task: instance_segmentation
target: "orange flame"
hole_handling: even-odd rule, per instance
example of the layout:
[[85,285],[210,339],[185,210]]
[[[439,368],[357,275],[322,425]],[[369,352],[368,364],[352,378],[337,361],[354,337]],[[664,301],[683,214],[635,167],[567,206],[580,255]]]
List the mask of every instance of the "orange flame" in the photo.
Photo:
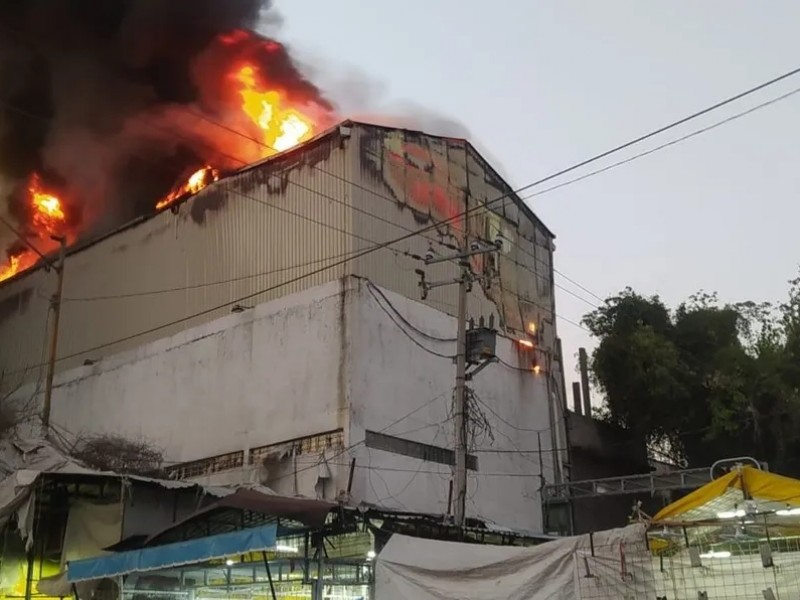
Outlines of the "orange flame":
[[30,199],[33,210],[33,224],[35,229],[39,232],[43,231],[51,235],[56,235],[62,232],[67,219],[61,203],[60,199],[56,196],[41,189],[41,187],[38,175],[34,174],[31,179],[31,183],[29,187]]
[[181,198],[188,195],[195,194],[212,183],[218,181],[220,172],[208,165],[197,170],[181,185],[176,187],[166,196],[156,204],[156,209],[160,210],[172,204]]
[[15,275],[19,271],[20,263],[20,257],[21,256],[17,255],[10,256],[6,265],[0,266],[0,282],[1,282]]
[[[58,196],[43,189],[38,174],[33,174],[28,188],[31,213],[31,221],[30,225],[39,241],[38,245],[43,252],[52,247],[51,236],[64,235],[67,231],[67,216],[62,202]],[[37,263],[39,257],[33,250],[25,249],[10,255],[5,265],[0,265],[0,282],[10,278]]]
[[[286,95],[275,89],[271,89],[260,81],[258,67],[247,64],[230,74],[230,78],[235,82],[241,110],[250,122],[258,128],[260,135],[257,141],[264,146],[262,156],[266,157],[277,152],[283,152],[311,138],[315,132],[315,123],[310,117],[291,105]],[[187,196],[194,194],[219,179],[219,171],[208,165],[193,173],[186,182],[176,188],[156,203],[156,209],[161,210]],[[246,33],[234,31],[228,36],[223,36],[220,40],[225,44],[234,44],[247,37]]]
[[278,90],[263,90],[258,83],[258,69],[251,65],[246,65],[233,75],[240,86],[239,92],[242,102],[242,110],[261,131],[263,144],[273,151],[282,152],[312,137],[314,130],[314,124],[312,120],[297,109],[286,106],[287,102]]

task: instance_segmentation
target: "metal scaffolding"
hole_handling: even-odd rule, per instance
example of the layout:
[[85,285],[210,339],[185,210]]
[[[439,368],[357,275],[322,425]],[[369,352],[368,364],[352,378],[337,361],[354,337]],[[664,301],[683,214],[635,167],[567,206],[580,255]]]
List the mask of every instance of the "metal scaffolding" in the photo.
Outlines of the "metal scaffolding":
[[658,492],[696,489],[711,481],[711,475],[708,467],[661,473],[652,473],[579,481],[572,481],[563,483],[546,485],[543,489],[543,499],[545,503],[562,503],[577,499],[603,497],[642,493],[654,494]]

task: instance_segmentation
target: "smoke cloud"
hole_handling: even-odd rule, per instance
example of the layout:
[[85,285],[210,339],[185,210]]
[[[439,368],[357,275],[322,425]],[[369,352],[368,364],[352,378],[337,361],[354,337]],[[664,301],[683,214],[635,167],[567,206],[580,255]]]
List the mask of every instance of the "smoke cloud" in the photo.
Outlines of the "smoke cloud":
[[[241,132],[250,132],[253,122],[243,122],[241,87],[231,86],[231,73],[244,64],[257,66],[259,77],[314,121],[319,131],[333,124],[339,114],[378,124],[424,130],[435,135],[471,138],[465,126],[414,104],[387,104],[382,83],[354,68],[345,71],[318,55],[302,62],[275,38],[283,22],[269,0],[0,0],[0,214],[10,218],[46,252],[56,247],[48,236],[36,236],[28,187],[33,174],[37,174],[47,192],[56,192],[65,207],[72,238],[89,238],[153,210],[157,200],[202,165],[209,164],[223,171],[264,158],[265,147]],[[16,238],[5,251],[10,260],[24,248]],[[331,96],[324,95],[311,79],[322,83]],[[0,280],[3,274],[4,256],[0,256]]]
[[260,74],[295,103],[307,105],[323,119],[333,108],[319,90],[299,71],[287,49],[275,40],[252,33],[257,26],[276,32],[281,20],[269,0],[3,0],[0,4],[0,179],[5,181],[8,212],[22,225],[27,224],[25,194],[30,176],[37,172],[46,185],[59,191],[75,227],[87,235],[153,210],[154,202],[188,172],[213,159],[215,166],[231,168],[261,157],[264,148],[229,130],[241,131],[241,111],[231,111],[232,93],[226,82],[231,65],[244,61],[258,65]]
[[508,172],[497,158],[463,122],[412,101],[389,100],[386,84],[355,66],[334,63],[318,52],[302,51],[295,56],[303,71],[307,73],[326,90],[326,94],[333,100],[340,114],[348,118],[381,126],[423,131],[431,135],[467,139],[506,181],[511,182]]

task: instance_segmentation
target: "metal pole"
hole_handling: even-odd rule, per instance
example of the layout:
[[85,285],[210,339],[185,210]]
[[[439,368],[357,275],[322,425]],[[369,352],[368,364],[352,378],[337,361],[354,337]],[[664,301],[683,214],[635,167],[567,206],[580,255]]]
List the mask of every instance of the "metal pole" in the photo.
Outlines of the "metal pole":
[[585,348],[579,348],[579,365],[581,377],[581,383],[583,399],[584,411],[585,416],[592,417],[591,402],[589,377],[588,366],[588,356]]
[[49,431],[53,382],[55,367],[60,316],[62,300],[65,258],[66,252],[66,241],[64,237],[53,238],[59,242],[60,246],[58,261],[56,268],[57,274],[57,289],[51,301],[51,305],[53,310],[53,324],[51,332],[48,366],[45,394],[42,412],[42,427],[45,438]]
[[[457,365],[456,384],[454,403],[455,435],[455,467],[454,480],[455,502],[455,524],[460,528],[464,527],[466,518],[465,510],[467,487],[466,457],[467,443],[466,386],[466,337],[467,315],[467,287],[470,274],[468,258],[461,258],[461,274],[458,293],[457,338],[457,354],[456,361]],[[468,247],[467,233],[465,224],[465,252]]]
[[277,600],[275,588],[267,555],[266,551],[262,551],[262,555],[270,588],[272,600]]
[[577,414],[577,415],[581,415],[583,410],[581,399],[581,382],[572,382],[573,404],[573,412]]
[[539,456],[539,476],[541,485],[544,486],[546,483],[544,472],[544,466],[542,446],[541,439],[541,432],[537,432],[538,458]]
[[32,595],[34,562],[35,558],[34,547],[32,546],[27,553],[27,564],[25,586],[24,596],[25,600],[31,600]]

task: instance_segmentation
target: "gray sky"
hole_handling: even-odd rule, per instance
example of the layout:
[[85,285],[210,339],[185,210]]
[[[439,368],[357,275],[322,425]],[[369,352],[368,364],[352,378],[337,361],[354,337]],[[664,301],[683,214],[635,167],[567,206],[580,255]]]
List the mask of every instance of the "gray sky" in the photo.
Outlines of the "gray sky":
[[[301,55],[313,77],[347,104],[378,113],[411,103],[465,124],[475,142],[516,187],[524,185],[792,69],[800,66],[800,2],[793,0],[707,0],[699,1],[585,0],[478,2],[474,0],[337,0],[275,0],[286,21],[278,36]],[[672,306],[700,288],[718,291],[723,301],[784,299],[788,279],[797,273],[800,262],[800,203],[796,200],[800,182],[800,94],[705,134],[603,174],[533,199],[532,208],[557,235],[556,268],[603,298],[629,284],[642,293],[659,293]],[[602,166],[711,123],[800,86],[800,76],[595,166]],[[562,320],[558,328],[569,360],[581,345],[592,346],[587,333]],[[558,314],[577,322],[591,306],[559,290]],[[559,278],[559,283],[594,302],[592,296]]]
[[[721,0],[656,2],[629,0],[543,2],[539,1],[411,0],[400,2],[358,0],[277,0],[286,21],[279,37],[305,56],[315,72],[345,74],[355,70],[376,81],[384,103],[410,101],[464,123],[516,186],[521,186],[800,66],[800,1]],[[784,299],[788,281],[800,265],[800,201],[800,93],[773,106],[615,170],[533,199],[532,208],[557,235],[556,267],[603,298],[627,285],[645,293],[659,293],[672,306],[700,288],[718,291],[723,301]],[[800,86],[797,77],[637,148],[641,151]],[[561,320],[559,326],[567,356],[590,342],[587,333]],[[576,322],[590,306],[560,291],[556,310]],[[593,301],[589,295],[561,279],[562,284]]]

